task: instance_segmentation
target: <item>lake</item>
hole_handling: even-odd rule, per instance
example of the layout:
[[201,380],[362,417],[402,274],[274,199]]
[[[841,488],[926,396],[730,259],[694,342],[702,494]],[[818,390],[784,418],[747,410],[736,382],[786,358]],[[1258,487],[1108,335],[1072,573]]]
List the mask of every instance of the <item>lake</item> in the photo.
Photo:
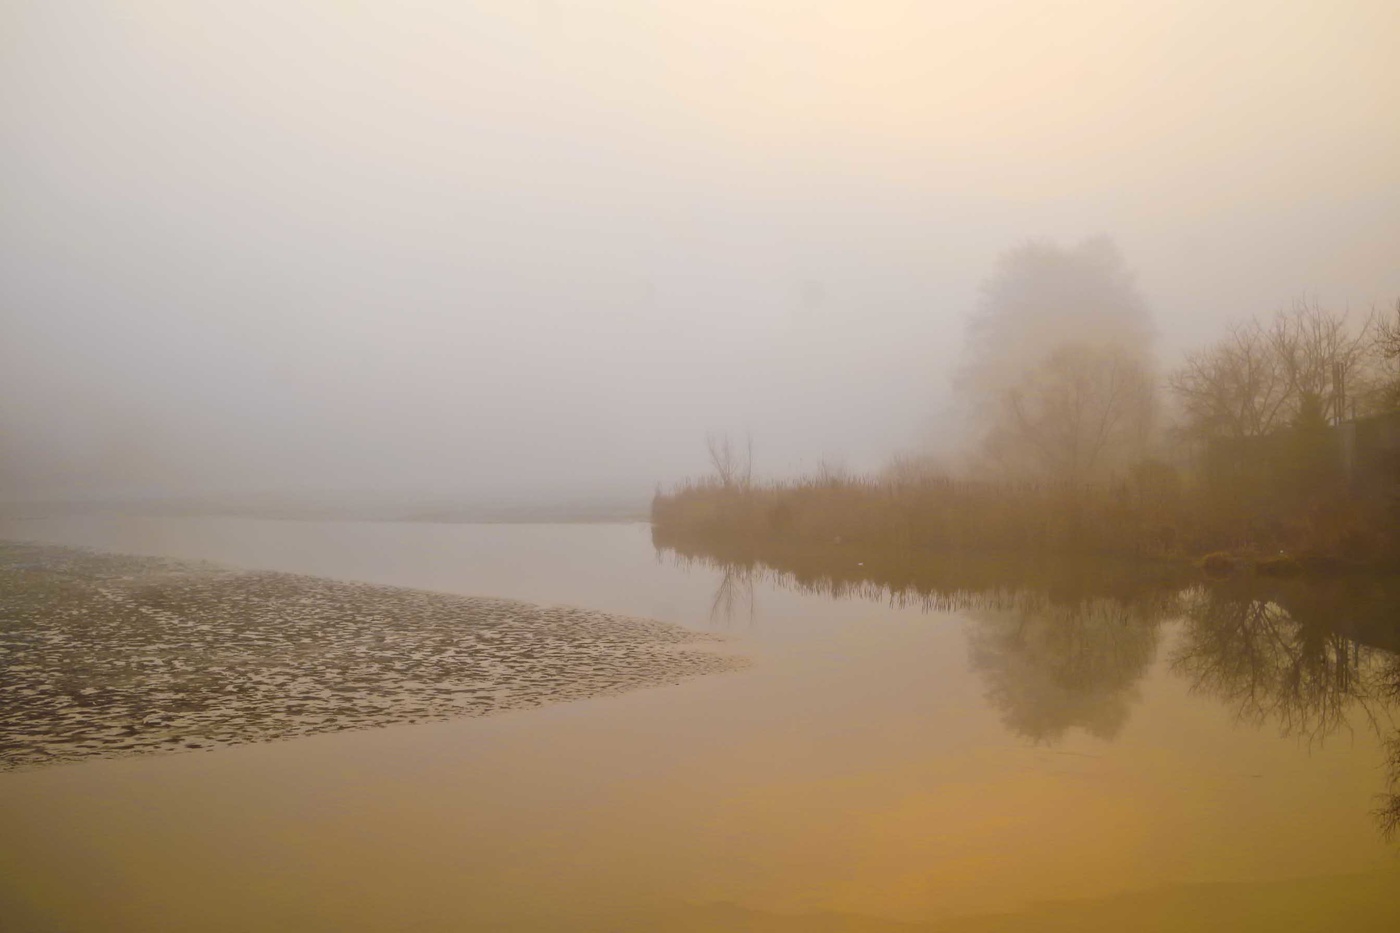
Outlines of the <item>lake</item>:
[[181,753],[83,761],[0,773],[0,928],[8,930],[616,930],[895,931],[1400,929],[1400,846],[1385,837],[1397,654],[1382,622],[1395,604],[1374,585],[1317,588],[1295,583],[1262,593],[1231,583],[1086,571],[1042,579],[1043,569],[990,571],[927,557],[928,567],[845,551],[769,563],[657,546],[647,525],[494,525],[275,521],[106,515],[0,522],[2,537],[640,616],[726,637],[725,648],[749,657],[745,669],[534,709]]

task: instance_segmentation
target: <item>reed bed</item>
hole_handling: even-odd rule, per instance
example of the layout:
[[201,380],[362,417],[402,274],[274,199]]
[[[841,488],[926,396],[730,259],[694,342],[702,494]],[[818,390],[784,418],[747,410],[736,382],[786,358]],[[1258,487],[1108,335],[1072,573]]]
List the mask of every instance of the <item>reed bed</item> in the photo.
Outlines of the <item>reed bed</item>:
[[686,482],[670,492],[658,492],[652,503],[652,524],[667,536],[703,540],[783,541],[876,546],[885,549],[944,549],[948,550],[1127,554],[1156,557],[1171,556],[1190,542],[1182,527],[1180,509],[1132,486],[1075,486],[1027,483],[1000,483],[940,478],[910,483],[893,483],[872,478],[825,478],[745,485],[701,480]]
[[729,543],[772,547],[779,544],[856,545],[888,551],[928,550],[1039,555],[1092,555],[1155,559],[1195,559],[1211,551],[1226,551],[1250,565],[1283,552],[1309,566],[1394,565],[1397,550],[1391,509],[1376,503],[1341,496],[1303,506],[1279,499],[1262,505],[1228,489],[1208,486],[1190,487],[1140,476],[1115,483],[1079,484],[993,482],[939,477],[900,482],[878,477],[821,477],[747,484],[696,479],[655,495],[651,511],[653,525],[665,540],[714,546]]

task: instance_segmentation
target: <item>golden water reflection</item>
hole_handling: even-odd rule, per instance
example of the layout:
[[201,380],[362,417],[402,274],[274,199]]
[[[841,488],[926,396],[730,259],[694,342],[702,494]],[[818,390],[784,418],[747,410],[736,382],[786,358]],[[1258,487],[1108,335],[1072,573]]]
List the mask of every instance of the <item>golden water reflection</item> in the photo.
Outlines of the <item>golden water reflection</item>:
[[[1374,581],[1333,581],[1325,587],[1210,582],[1175,570],[911,560],[841,552],[779,562],[654,547],[646,529],[375,528],[271,524],[231,529],[201,552],[179,537],[179,551],[212,560],[273,553],[267,542],[289,535],[317,572],[395,583],[582,605],[722,630],[754,663],[745,670],[656,689],[480,719],[346,733],[176,756],[93,762],[0,775],[0,924],[18,930],[410,930],[691,931],[1370,930],[1400,930],[1400,856],[1383,835],[1395,683],[1393,591]],[[493,560],[489,580],[473,575],[483,553]]]
[[1054,745],[1074,729],[1104,741],[1118,737],[1140,699],[1139,685],[1157,659],[1165,623],[1179,622],[1167,668],[1187,683],[1192,694],[1216,700],[1239,724],[1272,730],[1310,747],[1342,732],[1352,739],[1358,727],[1385,746],[1384,787],[1374,812],[1382,835],[1391,839],[1400,828],[1400,734],[1393,715],[1400,702],[1400,580],[1364,575],[1331,577],[1324,580],[1210,579],[1184,566],[1041,559],[1029,565],[1006,559],[959,555],[857,552],[838,547],[781,549],[768,558],[670,540],[654,532],[656,548],[682,565],[709,564],[721,574],[712,615],[732,619],[735,590],[752,593],[756,580],[836,599],[862,598],[932,610],[960,610],[969,617],[969,664],[984,680],[987,699],[1010,732],[1029,741]]

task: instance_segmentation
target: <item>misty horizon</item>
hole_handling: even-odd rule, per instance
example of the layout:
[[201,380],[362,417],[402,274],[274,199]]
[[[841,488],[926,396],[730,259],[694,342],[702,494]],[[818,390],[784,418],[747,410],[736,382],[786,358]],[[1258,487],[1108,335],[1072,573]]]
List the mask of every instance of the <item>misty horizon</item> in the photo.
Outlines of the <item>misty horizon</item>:
[[[1099,236],[1115,242],[1150,314],[1159,366],[1220,335],[1230,320],[1277,311],[1302,295],[1361,315],[1400,296],[1400,69],[1392,50],[1400,13],[1384,2],[1324,11],[1305,4],[1097,6],[1052,17],[1010,5],[985,12],[899,4],[868,11],[827,4],[632,10],[623,3],[425,4],[410,15],[330,4],[245,4],[233,9],[32,4],[6,12],[1,166],[9,196],[0,224],[4,333],[1,499],[336,493],[481,498],[635,495],[706,470],[704,436],[713,430],[753,435],[757,473],[790,477],[826,462],[869,471],[904,449],[951,453],[963,434],[953,387],[981,287],[1006,252],[1030,241],[1070,247]],[[1105,22],[1132,41],[1083,46]]]
[[1133,930],[1400,931],[1400,91],[1400,0],[1082,0],[416,0],[17,0],[0,4],[0,920],[5,933],[287,930],[554,933]]

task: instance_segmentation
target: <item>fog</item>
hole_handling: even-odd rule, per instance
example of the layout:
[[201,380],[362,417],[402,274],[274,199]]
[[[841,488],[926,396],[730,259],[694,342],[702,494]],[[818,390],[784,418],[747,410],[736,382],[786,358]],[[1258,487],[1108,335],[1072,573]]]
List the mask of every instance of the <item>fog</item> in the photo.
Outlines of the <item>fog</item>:
[[1360,310],[1400,296],[1400,8],[1395,2],[1081,3],[615,2],[111,4],[10,1],[0,12],[0,500],[263,492],[553,497],[635,492],[705,470],[705,432],[752,433],[757,472],[783,476],[829,460],[862,470],[907,447],[946,448],[957,434],[954,384],[980,286],[1006,252],[1032,239],[1068,245],[1111,237],[1149,310],[1159,360],[1219,335],[1230,318],[1270,312],[1300,295]]

